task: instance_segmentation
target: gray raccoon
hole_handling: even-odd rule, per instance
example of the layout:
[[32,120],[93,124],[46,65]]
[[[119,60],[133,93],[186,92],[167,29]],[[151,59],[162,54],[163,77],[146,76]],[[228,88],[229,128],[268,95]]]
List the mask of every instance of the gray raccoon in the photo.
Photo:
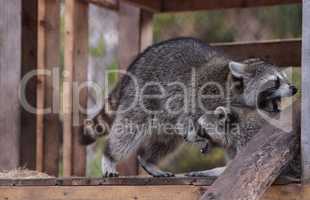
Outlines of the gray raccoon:
[[[256,135],[260,130],[268,121],[261,114],[258,110],[251,108],[244,108],[233,106],[228,107],[224,107],[220,106],[211,114],[206,114],[201,117],[198,121],[199,125],[205,130],[198,133],[202,137],[208,137],[209,145],[213,145],[223,147],[226,151],[229,160],[233,159],[240,150],[250,141],[252,137]],[[281,178],[288,178],[286,177],[295,178],[300,178],[301,170],[300,159],[299,148],[300,147],[296,146],[296,152],[294,160],[285,168],[281,175]],[[186,175],[190,176],[219,176],[225,169],[225,167],[221,167],[213,169],[202,171],[195,172],[191,172]],[[264,114],[268,115],[268,117],[273,118],[276,116],[276,113],[270,113],[265,112]]]
[[[239,63],[233,61],[228,57],[218,52],[200,40],[189,38],[179,38],[153,45],[138,56],[128,69],[128,73],[119,83],[117,89],[112,92],[110,102],[114,99],[114,106],[113,121],[102,159],[102,171],[104,176],[117,176],[118,173],[115,168],[117,162],[127,157],[131,152],[138,151],[139,155],[139,160],[143,167],[150,174],[154,176],[173,176],[171,172],[163,172],[155,167],[156,162],[163,156],[174,150],[184,140],[199,144],[209,142],[195,134],[198,120],[206,111],[213,110],[224,103],[227,98],[246,106],[253,107],[260,106],[263,110],[278,111],[276,99],[268,99],[270,95],[256,89],[261,87],[263,77],[267,81],[276,81],[277,76],[284,76],[282,72],[275,66],[256,59],[252,59]],[[170,124],[173,128],[166,132],[162,131],[160,127],[155,130],[149,131],[140,128],[150,124],[157,125]],[[95,139],[94,134],[97,123],[90,123],[83,131],[82,136]],[[107,115],[104,110],[93,120],[100,123]],[[131,129],[124,131],[123,124],[132,125]],[[209,97],[198,102],[197,97]],[[140,99],[145,95],[149,95],[146,99]],[[142,87],[142,92],[135,92]],[[131,105],[138,98],[137,104]]]

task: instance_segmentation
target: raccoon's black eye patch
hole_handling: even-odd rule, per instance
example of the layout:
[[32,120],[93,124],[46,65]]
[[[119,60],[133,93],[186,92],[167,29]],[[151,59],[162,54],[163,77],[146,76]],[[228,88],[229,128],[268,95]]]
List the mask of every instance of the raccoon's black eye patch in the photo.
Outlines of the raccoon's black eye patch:
[[278,76],[275,82],[275,87],[276,89],[280,88],[280,83],[281,85],[280,80],[280,78]]

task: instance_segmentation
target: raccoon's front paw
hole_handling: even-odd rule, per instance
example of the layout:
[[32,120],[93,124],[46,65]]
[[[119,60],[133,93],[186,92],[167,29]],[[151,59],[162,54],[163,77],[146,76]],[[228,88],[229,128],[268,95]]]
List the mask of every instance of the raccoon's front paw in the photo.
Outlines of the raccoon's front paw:
[[119,173],[117,172],[105,172],[103,175],[104,178],[109,177],[118,177],[119,175]]
[[175,175],[174,174],[170,172],[160,171],[155,171],[157,172],[149,173],[154,177],[174,177]]
[[107,157],[103,155],[102,160],[102,173],[103,177],[118,177],[119,175],[119,174],[116,170],[116,163]]

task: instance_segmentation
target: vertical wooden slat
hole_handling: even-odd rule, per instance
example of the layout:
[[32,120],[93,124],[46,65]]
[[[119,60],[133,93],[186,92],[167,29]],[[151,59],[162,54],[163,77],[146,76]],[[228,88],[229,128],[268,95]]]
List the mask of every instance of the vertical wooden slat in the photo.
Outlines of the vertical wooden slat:
[[[125,3],[121,1],[119,7],[119,45],[119,68],[122,70],[127,70],[127,68],[136,56],[143,50],[152,43],[152,37],[153,33],[152,24],[153,14],[147,11],[143,11],[140,9],[129,4]],[[138,166],[136,156],[136,154],[132,154],[128,159],[124,161],[119,163],[117,167],[120,175],[138,175]]]
[[[59,31],[60,9],[60,0],[40,0],[38,6],[38,50],[37,54],[38,70],[45,70],[50,75],[39,75],[37,85],[37,109],[38,107],[37,116],[37,150],[36,169],[39,171],[43,171],[51,175],[57,176],[58,174],[59,161],[60,125],[58,113],[59,110],[52,110],[53,106],[58,105],[59,95],[58,85],[53,83],[53,79],[57,79],[59,74],[54,74],[54,78],[52,72],[59,67]],[[49,109],[48,113],[42,113],[42,109]]]
[[153,41],[153,13],[148,11],[142,10],[141,13],[140,31],[140,52],[141,52],[147,48],[148,46],[152,45]]
[[304,183],[310,183],[310,111],[310,54],[310,20],[309,22],[310,16],[310,0],[303,0],[303,23],[302,46],[302,109],[301,132],[302,161],[303,175],[303,179]]
[[[52,109],[49,113],[44,115],[44,157],[43,161],[44,165],[44,172],[57,177],[59,169],[59,151],[61,139],[61,126],[59,118],[59,103],[60,99],[59,82],[59,73],[58,75],[60,64],[60,0],[46,0],[46,6],[45,17],[40,22],[40,26],[44,32],[45,47],[44,52],[44,56],[45,68],[52,74],[45,77],[45,97],[44,104],[45,108]],[[38,1],[43,3],[43,0]]]
[[[43,74],[37,76],[37,108],[36,133],[36,170],[42,172],[43,172],[44,158],[44,113],[39,111],[44,109],[45,91],[45,77]],[[37,65],[38,63],[37,69],[40,70],[44,70],[45,68],[45,48],[46,50],[45,32],[44,28],[41,24],[45,17],[46,13],[46,1],[43,0],[39,1],[38,10],[38,48]]]
[[[21,67],[22,75],[21,73],[22,78],[28,73],[33,70],[37,69],[37,46],[38,12],[38,0],[22,0],[22,69]],[[28,112],[25,108],[21,107],[21,123],[20,148],[20,165],[30,169],[34,170],[36,166],[36,117],[35,113]],[[36,77],[34,77],[25,84],[27,84],[24,92],[26,96],[27,103],[29,103],[32,107],[36,108]]]
[[[88,51],[88,3],[79,1],[76,6],[75,29],[75,42],[74,57],[75,61],[74,76],[74,83],[80,88],[87,79]],[[77,176],[85,176],[86,170],[86,150],[85,146],[80,145],[79,140],[79,125],[83,123],[87,115],[79,110],[78,105],[85,109],[87,106],[87,88],[85,87],[77,92],[77,88],[74,89],[77,98],[74,97],[73,102],[74,107],[73,114],[73,134],[72,138],[73,146],[73,170],[72,175]]]
[[20,124],[20,110],[18,92],[19,84],[21,73],[21,0],[0,0],[0,89],[1,93],[0,98],[0,105],[1,109],[0,116],[0,152],[1,150],[0,159],[0,170],[14,168],[18,167],[19,161],[19,146]]
[[[65,2],[65,58],[63,92],[63,109],[64,113],[63,132],[63,152],[64,172],[64,176],[70,176],[72,175],[81,176],[85,175],[86,161],[86,152],[85,147],[81,146],[78,141],[79,130],[78,125],[82,123],[86,115],[79,112],[79,106],[85,108],[87,103],[87,89],[77,91],[78,87],[85,81],[87,80],[88,47],[88,4],[74,0],[69,0]],[[77,94],[73,99],[73,95]]]

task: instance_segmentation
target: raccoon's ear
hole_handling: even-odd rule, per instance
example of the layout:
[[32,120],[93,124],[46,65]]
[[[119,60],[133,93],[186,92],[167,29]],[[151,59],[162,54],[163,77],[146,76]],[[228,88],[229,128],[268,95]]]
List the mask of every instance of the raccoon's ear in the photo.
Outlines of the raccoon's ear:
[[248,65],[246,64],[236,62],[232,61],[230,62],[229,63],[229,68],[233,76],[237,78],[247,78],[251,77],[251,74],[248,69]]

